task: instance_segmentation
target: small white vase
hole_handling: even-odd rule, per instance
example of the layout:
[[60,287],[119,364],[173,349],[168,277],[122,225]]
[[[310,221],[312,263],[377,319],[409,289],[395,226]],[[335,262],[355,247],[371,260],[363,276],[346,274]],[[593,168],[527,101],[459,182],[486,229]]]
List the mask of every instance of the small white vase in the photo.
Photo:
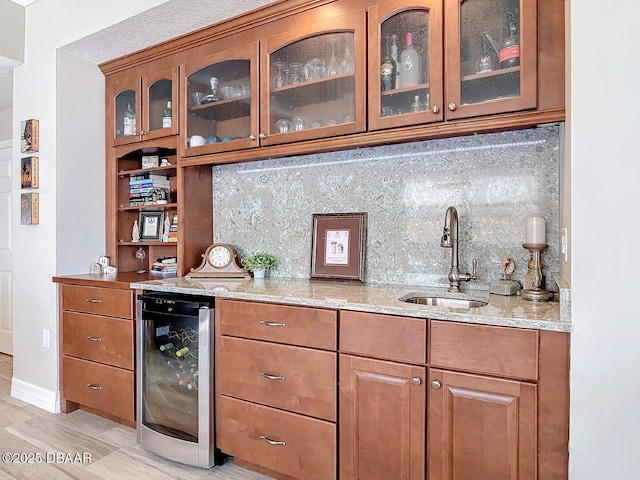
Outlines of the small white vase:
[[264,278],[265,276],[265,270],[254,270],[253,273],[254,278],[259,279]]

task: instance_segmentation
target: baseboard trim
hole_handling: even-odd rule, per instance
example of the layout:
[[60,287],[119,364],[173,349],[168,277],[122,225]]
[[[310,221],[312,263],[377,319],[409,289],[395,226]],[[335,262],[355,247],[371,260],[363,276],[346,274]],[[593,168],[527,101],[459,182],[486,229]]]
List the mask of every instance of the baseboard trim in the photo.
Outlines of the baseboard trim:
[[60,413],[60,396],[59,391],[53,392],[31,384],[24,382],[13,377],[11,381],[11,397],[18,399],[52,413]]

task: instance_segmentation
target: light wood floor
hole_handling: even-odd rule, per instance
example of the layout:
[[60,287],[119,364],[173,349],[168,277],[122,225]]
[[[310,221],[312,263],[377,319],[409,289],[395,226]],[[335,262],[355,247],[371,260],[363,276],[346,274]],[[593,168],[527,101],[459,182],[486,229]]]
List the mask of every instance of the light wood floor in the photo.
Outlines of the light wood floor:
[[[188,480],[266,480],[270,477],[240,468],[231,461],[208,470],[184,465],[167,460],[147,451],[137,444],[135,430],[81,410],[66,414],[53,414],[11,397],[10,392],[12,373],[12,357],[0,353],[0,480],[11,479],[34,479],[51,480],[74,479],[82,480],[101,479],[136,480],[143,479],[158,480],[178,478]],[[35,463],[15,463],[6,461],[7,452],[16,454],[11,458],[27,460],[32,459]],[[82,461],[84,455],[90,454],[90,461]],[[37,453],[42,460],[39,464],[35,462]]]

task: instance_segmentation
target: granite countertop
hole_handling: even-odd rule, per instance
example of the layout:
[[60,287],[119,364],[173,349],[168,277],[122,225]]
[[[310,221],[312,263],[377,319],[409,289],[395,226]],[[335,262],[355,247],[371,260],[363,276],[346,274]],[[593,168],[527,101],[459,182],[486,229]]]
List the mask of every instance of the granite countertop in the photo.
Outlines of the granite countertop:
[[[393,285],[363,284],[274,278],[241,280],[223,279],[189,279],[181,278],[167,278],[131,283],[130,288],[154,291],[204,295],[228,298],[367,312],[512,327],[569,332],[571,328],[571,321],[562,314],[560,302],[532,302],[523,300],[518,296],[503,296],[490,294],[486,291],[469,289],[458,295],[447,293],[445,288],[439,288]],[[398,299],[409,294],[428,296],[452,296],[489,301],[487,306],[469,309],[420,305],[402,302]]]

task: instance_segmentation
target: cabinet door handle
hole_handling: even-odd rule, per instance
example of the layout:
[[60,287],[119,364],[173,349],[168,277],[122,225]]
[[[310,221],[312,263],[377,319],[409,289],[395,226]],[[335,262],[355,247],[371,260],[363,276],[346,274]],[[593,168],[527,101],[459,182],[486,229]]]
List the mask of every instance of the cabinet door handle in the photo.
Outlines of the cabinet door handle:
[[260,320],[259,322],[262,326],[263,325],[271,327],[286,327],[286,323],[273,322],[269,322],[264,320]]
[[260,133],[259,136],[260,139],[264,139],[266,138],[266,134],[262,133]]
[[272,440],[267,437],[264,435],[260,435],[259,438],[267,443],[271,445],[277,445],[286,446],[286,442],[282,441],[278,441]]
[[93,390],[102,390],[102,387],[100,386],[88,383],[87,382],[87,387]]
[[286,378],[285,376],[277,375],[273,375],[263,372],[258,372],[258,376],[259,375],[270,380],[285,380]]
[[431,385],[433,389],[437,389],[441,388],[441,382],[437,380],[435,380],[431,382]]
[[102,338],[96,337],[94,337],[90,335],[86,337],[89,341],[96,342],[102,342]]
[[432,108],[432,112],[435,114],[439,113],[439,107],[436,105],[435,104]]
[[448,107],[450,111],[455,111],[457,107],[457,105],[453,102],[452,102],[448,104]]
[[248,138],[253,141],[256,140],[256,136],[252,134],[250,134]]
[[88,298],[87,297],[86,302],[91,303],[102,303],[102,299],[98,299]]
[[411,379],[411,383],[415,386],[418,386],[422,384],[422,381],[420,377],[414,377]]

